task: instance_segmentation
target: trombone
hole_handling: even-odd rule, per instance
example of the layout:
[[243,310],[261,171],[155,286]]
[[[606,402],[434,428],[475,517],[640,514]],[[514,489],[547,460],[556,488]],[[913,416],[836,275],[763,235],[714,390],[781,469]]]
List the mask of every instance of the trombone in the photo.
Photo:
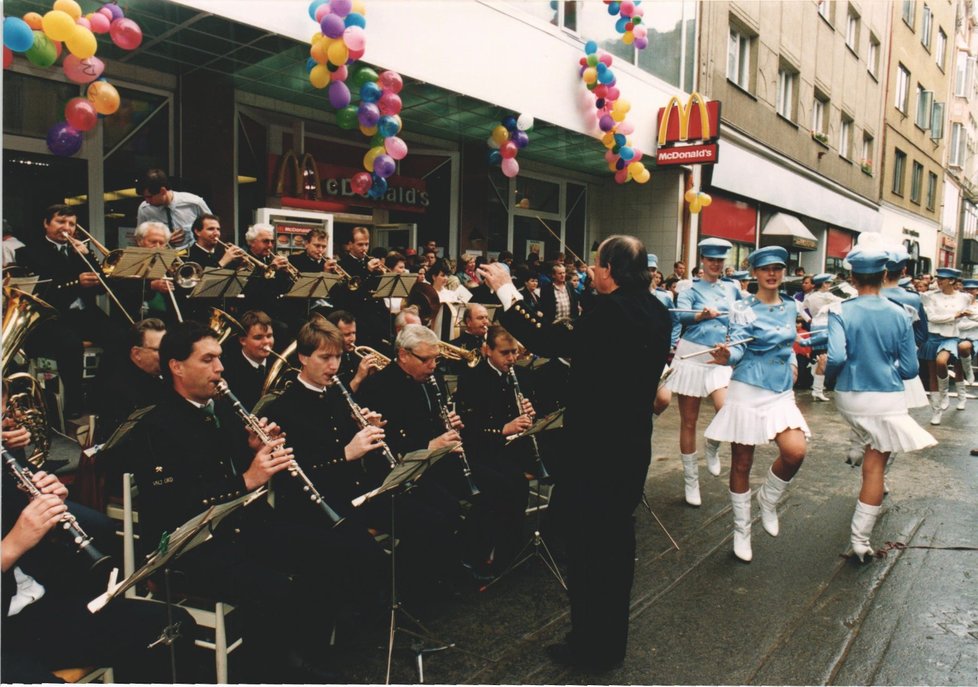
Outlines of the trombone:
[[[75,239],[66,231],[62,231],[61,234],[79,257],[85,262],[91,272],[95,274],[97,279],[108,295],[130,323],[135,325],[135,322],[107,284],[100,270],[96,268],[77,244]],[[103,252],[108,263],[109,254],[108,249],[97,241],[85,230],[76,224],[76,229],[80,229],[99,250]],[[121,251],[117,251],[121,255]]]

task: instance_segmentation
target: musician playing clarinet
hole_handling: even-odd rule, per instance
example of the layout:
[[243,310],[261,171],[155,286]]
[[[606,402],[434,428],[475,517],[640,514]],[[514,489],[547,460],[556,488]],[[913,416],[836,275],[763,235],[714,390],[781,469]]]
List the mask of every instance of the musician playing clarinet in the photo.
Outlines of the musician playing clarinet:
[[[307,518],[289,518],[271,510],[263,499],[233,514],[216,528],[212,539],[176,559],[173,566],[182,573],[187,590],[234,604],[242,614],[244,643],[254,648],[242,654],[248,681],[277,683],[301,678],[308,682],[335,681],[335,677],[321,674],[324,666],[315,662],[329,642],[336,605],[357,577],[339,571],[335,564],[346,555],[323,512],[310,506]],[[238,498],[269,483],[273,476],[287,470],[294,455],[274,423],[259,423],[273,439],[265,445],[244,430],[241,420],[232,413],[223,399],[214,403],[222,373],[221,347],[213,330],[189,321],[170,328],[160,344],[160,366],[170,387],[162,401],[139,420],[123,447],[139,487],[140,540],[146,549],[155,550],[163,535],[209,507]]]
[[577,320],[573,331],[541,321],[523,305],[507,271],[496,263],[481,267],[481,273],[502,302],[501,323],[533,352],[546,357],[571,358],[571,389],[588,389],[588,394],[571,394],[567,399],[564,435],[567,448],[559,453],[566,458],[555,487],[564,492],[572,629],[565,643],[547,648],[553,661],[588,671],[600,672],[612,669],[624,660],[627,641],[630,594],[634,571],[635,538],[633,513],[641,499],[650,460],[654,394],[668,353],[671,324],[668,310],[648,291],[651,281],[644,245],[632,236],[612,236],[599,244],[596,265],[589,268],[597,294],[592,307]]

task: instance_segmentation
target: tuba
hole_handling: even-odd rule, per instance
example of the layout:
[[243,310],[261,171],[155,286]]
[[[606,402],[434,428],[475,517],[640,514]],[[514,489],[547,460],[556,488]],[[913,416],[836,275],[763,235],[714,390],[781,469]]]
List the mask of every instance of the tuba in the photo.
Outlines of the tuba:
[[470,350],[444,342],[438,341],[438,348],[441,355],[446,359],[458,361],[464,361],[469,368],[473,368],[478,365],[482,357],[480,352],[476,350]]
[[[211,308],[208,324],[209,328],[218,334],[218,341],[221,345],[233,334],[243,334],[243,328],[237,320],[223,310],[216,308]],[[189,264],[197,264],[195,263],[186,263]]]
[[58,316],[57,310],[43,300],[24,291],[11,287],[4,287],[3,294],[2,340],[3,344],[1,373],[6,374],[15,355],[23,346],[30,332],[41,322]]
[[280,354],[269,351],[276,360],[270,368],[263,385],[261,395],[264,396],[269,394],[278,395],[285,391],[294,380],[298,370],[288,362],[289,357],[295,354],[298,342],[294,341]]
[[43,394],[39,384],[33,376],[21,371],[3,379],[4,393],[6,397],[6,406],[3,411],[4,417],[10,419],[19,427],[26,429],[30,432],[33,452],[26,460],[34,468],[41,468],[48,456],[51,446],[50,438],[48,432],[49,426]]

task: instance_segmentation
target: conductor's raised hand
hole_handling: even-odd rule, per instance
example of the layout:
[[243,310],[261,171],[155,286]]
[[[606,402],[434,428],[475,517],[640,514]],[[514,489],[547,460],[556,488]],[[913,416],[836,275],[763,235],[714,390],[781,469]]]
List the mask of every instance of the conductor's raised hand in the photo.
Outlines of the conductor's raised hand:
[[478,272],[485,282],[494,292],[506,284],[512,283],[512,278],[508,271],[499,263],[487,263],[478,268]]
[[273,475],[287,468],[292,460],[292,449],[284,446],[284,438],[280,438],[271,441],[256,453],[250,466],[243,476],[246,488],[250,491],[267,483]]

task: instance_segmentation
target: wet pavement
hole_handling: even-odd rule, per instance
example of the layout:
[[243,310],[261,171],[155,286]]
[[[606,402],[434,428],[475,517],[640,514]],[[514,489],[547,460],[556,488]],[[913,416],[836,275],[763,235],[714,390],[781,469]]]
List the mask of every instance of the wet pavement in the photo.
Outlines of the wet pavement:
[[[682,469],[678,454],[678,416],[675,405],[656,421],[653,461],[646,488],[650,505],[680,546],[678,551],[646,509],[636,511],[638,546],[627,659],[619,669],[595,676],[561,668],[546,657],[544,646],[561,640],[570,627],[565,592],[541,559],[535,557],[485,592],[472,584],[451,586],[433,600],[407,608],[432,633],[455,647],[424,656],[424,682],[448,684],[775,684],[978,685],[978,458],[968,455],[978,444],[978,402],[972,400],[965,411],[948,410],[940,427],[928,426],[929,408],[913,411],[914,417],[940,440],[937,447],[897,458],[886,478],[891,491],[872,535],[872,544],[886,553],[864,565],[848,557],[849,524],[859,487],[859,472],[844,463],[848,430],[831,403],[812,404],[808,392],[799,392],[799,403],[813,431],[806,461],[781,504],[781,534],[775,539],[764,533],[754,504],[753,561],[745,565],[732,555],[732,520],[727,488],[729,446],[720,450],[724,468],[720,477],[709,476],[701,460],[702,507],[693,509],[682,502]],[[384,683],[386,670],[386,629],[378,625],[360,643],[332,649],[329,660],[350,683]],[[412,637],[399,633],[390,680],[400,683],[419,682]],[[756,492],[776,454],[772,446],[757,450],[751,484]],[[605,457],[595,456],[595,470]]]

